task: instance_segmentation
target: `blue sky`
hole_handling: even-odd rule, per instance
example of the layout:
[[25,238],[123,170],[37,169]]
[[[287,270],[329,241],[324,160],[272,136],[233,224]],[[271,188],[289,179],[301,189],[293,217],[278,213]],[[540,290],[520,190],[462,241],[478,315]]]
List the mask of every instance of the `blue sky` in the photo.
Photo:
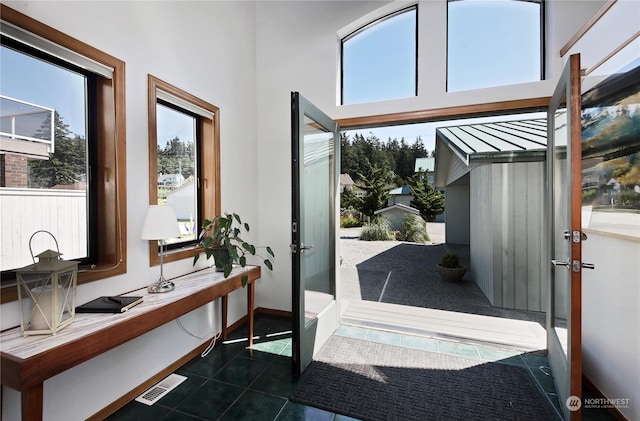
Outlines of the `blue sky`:
[[0,50],[0,61],[2,65],[0,71],[0,93],[5,96],[57,110],[72,132],[85,136],[84,98],[85,92],[84,76],[73,73],[16,52],[3,46]]
[[[456,47],[450,54],[449,79],[451,88],[470,89],[477,85],[487,86],[520,82],[538,78],[539,74],[532,75],[519,65],[531,68],[530,60],[513,54],[537,49],[538,37],[521,38],[513,34],[536,33],[531,19],[522,18],[519,9],[537,7],[534,3],[506,1],[467,0],[450,4],[450,29],[449,37]],[[345,93],[353,102],[364,102],[393,97],[413,96],[415,92],[415,54],[413,41],[415,37],[414,13],[404,13],[375,26],[370,30],[353,36],[348,43],[354,58],[347,63],[354,68],[345,78],[354,86],[353,92]],[[0,91],[5,95],[58,110],[73,133],[84,134],[85,128],[83,117],[84,88],[81,77],[29,58],[25,58],[3,47],[1,60]],[[381,140],[404,137],[407,142],[413,142],[419,134],[430,152],[434,145],[430,125],[408,125],[372,130]],[[176,136],[183,140],[189,137],[190,127],[185,131],[179,130],[180,123],[173,123],[174,131],[165,133],[165,128],[159,128],[158,138],[161,143]],[[482,66],[496,62],[495,54],[512,58],[507,62],[500,62],[500,72],[493,66]],[[515,75],[516,79],[508,79],[508,74]],[[370,130],[360,130],[366,136]],[[25,65],[25,61],[30,61],[30,65]],[[168,115],[164,120],[169,121]]]

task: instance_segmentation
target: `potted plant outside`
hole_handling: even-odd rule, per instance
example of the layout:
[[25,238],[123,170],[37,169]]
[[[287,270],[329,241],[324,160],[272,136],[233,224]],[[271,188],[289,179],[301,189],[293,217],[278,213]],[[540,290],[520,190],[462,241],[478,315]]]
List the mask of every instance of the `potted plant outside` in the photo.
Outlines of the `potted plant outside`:
[[466,267],[460,264],[459,257],[456,253],[448,253],[442,256],[441,261],[437,266],[437,270],[441,277],[445,280],[451,282],[457,282],[461,281],[466,271]]
[[[249,232],[250,228],[249,223],[243,223],[239,215],[235,213],[229,214],[225,213],[224,215],[216,215],[213,220],[205,219],[202,224],[201,231],[199,235],[199,243],[202,247],[207,259],[213,257],[217,271],[223,272],[226,279],[231,272],[234,264],[244,268],[247,264],[247,256],[259,256],[265,265],[269,270],[273,270],[272,261],[257,254],[257,247],[243,240],[241,234]],[[264,248],[270,257],[275,257],[271,247],[267,246],[259,248]],[[245,286],[248,280],[248,275],[242,275],[242,285]],[[195,254],[193,264],[195,265],[201,254]]]

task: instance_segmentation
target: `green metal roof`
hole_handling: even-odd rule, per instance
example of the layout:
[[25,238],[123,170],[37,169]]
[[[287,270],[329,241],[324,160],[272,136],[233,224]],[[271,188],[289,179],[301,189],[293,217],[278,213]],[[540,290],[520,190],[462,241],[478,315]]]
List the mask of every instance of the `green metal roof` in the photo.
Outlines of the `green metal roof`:
[[547,124],[546,119],[525,120],[475,124],[436,128],[436,138],[446,143],[459,158],[468,165],[474,161],[507,162],[541,160],[545,158],[547,142]]
[[435,158],[426,157],[424,158],[416,158],[414,172],[424,171],[425,172],[433,172],[435,168]]

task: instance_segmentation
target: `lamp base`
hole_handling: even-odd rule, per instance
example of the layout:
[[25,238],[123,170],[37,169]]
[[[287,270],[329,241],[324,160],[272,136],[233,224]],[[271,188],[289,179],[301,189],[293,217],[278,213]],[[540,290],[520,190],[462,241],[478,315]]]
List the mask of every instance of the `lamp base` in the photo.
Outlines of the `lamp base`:
[[149,293],[163,293],[171,291],[175,289],[175,285],[172,281],[167,281],[165,278],[161,277],[158,281],[148,286],[147,289]]

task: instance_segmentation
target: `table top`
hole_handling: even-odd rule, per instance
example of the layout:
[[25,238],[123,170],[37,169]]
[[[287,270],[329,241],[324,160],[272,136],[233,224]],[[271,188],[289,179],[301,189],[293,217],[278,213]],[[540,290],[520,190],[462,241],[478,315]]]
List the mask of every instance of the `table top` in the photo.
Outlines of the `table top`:
[[[23,371],[32,371],[21,366],[33,366],[33,375],[45,379],[136,337],[233,291],[242,288],[241,276],[249,274],[249,284],[260,277],[260,266],[249,266],[245,268],[234,268],[229,277],[225,279],[222,273],[210,268],[197,271],[171,280],[176,286],[174,290],[167,293],[152,294],[147,292],[147,287],[121,295],[128,296],[142,296],[144,301],[123,313],[111,314],[96,313],[84,314],[75,314],[73,323],[53,335],[37,335],[23,336],[20,327],[7,330],[0,334],[0,355],[2,359],[2,384],[21,386],[26,380]],[[56,366],[47,368],[49,373],[39,373],[43,364]]]

